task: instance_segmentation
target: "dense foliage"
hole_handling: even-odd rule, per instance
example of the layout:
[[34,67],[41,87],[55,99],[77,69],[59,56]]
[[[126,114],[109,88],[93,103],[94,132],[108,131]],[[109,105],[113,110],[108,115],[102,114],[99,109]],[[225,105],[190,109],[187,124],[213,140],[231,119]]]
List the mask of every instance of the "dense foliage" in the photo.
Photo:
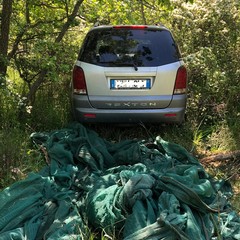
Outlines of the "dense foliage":
[[179,39],[184,56],[189,69],[189,78],[190,76],[189,89],[190,101],[189,112],[199,120],[205,118],[206,121],[224,120],[227,116],[235,119],[239,116],[240,107],[235,104],[240,101],[240,87],[239,83],[240,77],[239,65],[240,57],[240,26],[239,1],[219,0],[221,1],[195,1],[193,5],[179,3],[182,1],[175,1],[174,5],[175,9],[171,13],[171,25],[175,34]]
[[[195,145],[202,141],[212,149],[236,149],[240,138],[238,130],[240,114],[240,71],[239,67],[240,57],[240,4],[238,0],[201,0],[189,1],[173,0],[169,1],[137,0],[118,1],[114,0],[78,0],[50,1],[28,0],[21,1],[0,0],[1,20],[1,40],[5,41],[0,47],[0,63],[7,65],[7,72],[0,68],[0,81],[1,85],[0,94],[0,157],[3,163],[3,167],[0,171],[0,177],[20,164],[27,172],[30,159],[36,158],[36,152],[29,150],[28,135],[34,131],[53,129],[61,127],[71,120],[68,96],[72,65],[76,58],[80,44],[87,30],[95,24],[163,24],[170,28],[178,42],[184,59],[188,67],[189,85],[188,120],[181,130],[170,130],[174,141],[178,132],[180,142],[184,135],[188,142]],[[223,144],[224,138],[230,141]],[[9,34],[5,30],[9,26]],[[24,158],[28,162],[25,166]],[[216,138],[221,135],[221,139]]]

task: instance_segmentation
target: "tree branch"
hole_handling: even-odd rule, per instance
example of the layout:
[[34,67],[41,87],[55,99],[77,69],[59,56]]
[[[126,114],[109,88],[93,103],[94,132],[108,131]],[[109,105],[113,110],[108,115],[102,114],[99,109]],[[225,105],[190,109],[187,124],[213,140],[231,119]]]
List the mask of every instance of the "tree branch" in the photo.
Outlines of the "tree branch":
[[200,158],[200,162],[207,163],[219,161],[230,160],[240,159],[240,150],[236,150],[236,151],[214,155],[202,158],[201,160]]
[[62,39],[70,26],[74,20],[78,13],[80,7],[83,1],[84,0],[78,0],[75,5],[73,11],[70,16],[69,16],[67,21],[63,26],[61,31],[55,41],[57,44],[57,42],[61,42]]
[[61,22],[66,18],[62,18],[57,20],[51,21],[37,21],[36,23],[29,25],[30,24],[25,24],[22,29],[16,37],[15,41],[14,42],[11,50],[8,54],[7,58],[10,60],[13,58],[16,53],[18,49],[19,44],[20,42],[30,40],[35,38],[42,35],[34,35],[28,38],[23,39],[24,34],[30,29],[34,29],[35,28],[41,24],[45,24],[46,25],[51,24],[57,21],[60,22]]
[[[57,43],[61,42],[64,36],[72,23],[77,15],[80,7],[83,1],[84,0],[78,0],[75,4],[75,5],[72,12],[69,16],[67,21],[63,26],[59,34],[55,40],[55,43]],[[37,79],[32,85],[27,96],[27,100],[28,102],[32,102],[36,92],[42,83],[43,83],[48,72],[46,69],[42,69]],[[49,54],[50,56],[54,56],[55,54],[55,52],[54,51]]]

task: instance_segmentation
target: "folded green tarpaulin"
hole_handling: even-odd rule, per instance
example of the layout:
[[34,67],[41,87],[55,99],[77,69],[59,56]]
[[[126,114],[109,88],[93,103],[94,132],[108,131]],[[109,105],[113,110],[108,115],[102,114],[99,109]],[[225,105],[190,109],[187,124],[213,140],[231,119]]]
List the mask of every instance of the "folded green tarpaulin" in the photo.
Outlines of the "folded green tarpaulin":
[[95,132],[85,128],[80,124],[76,123],[66,128],[46,133],[35,133],[30,136],[34,143],[46,149],[50,164],[37,173],[32,173],[24,180],[17,182],[0,193],[0,240],[69,239],[90,239],[90,233],[102,232],[117,239],[132,240],[150,239],[154,240],[191,239],[205,240],[232,239],[240,239],[240,217],[232,210],[229,200],[231,193],[230,185],[223,180],[219,181],[215,180],[208,175],[198,161],[180,145],[167,142],[158,137],[151,143],[145,141],[127,140],[117,143],[112,143],[101,138]]

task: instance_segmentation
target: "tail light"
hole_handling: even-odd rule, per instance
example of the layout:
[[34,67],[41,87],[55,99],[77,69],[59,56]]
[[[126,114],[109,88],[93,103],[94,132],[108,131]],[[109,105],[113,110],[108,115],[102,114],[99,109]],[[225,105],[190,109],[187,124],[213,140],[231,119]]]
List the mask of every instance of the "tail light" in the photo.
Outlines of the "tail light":
[[182,94],[186,93],[187,87],[187,71],[185,67],[183,66],[182,66],[178,69],[176,77],[174,90],[174,94]]
[[74,93],[84,95],[82,94],[87,94],[87,90],[85,78],[84,72],[82,68],[77,66],[74,66],[73,71],[72,79],[73,87],[73,91]]

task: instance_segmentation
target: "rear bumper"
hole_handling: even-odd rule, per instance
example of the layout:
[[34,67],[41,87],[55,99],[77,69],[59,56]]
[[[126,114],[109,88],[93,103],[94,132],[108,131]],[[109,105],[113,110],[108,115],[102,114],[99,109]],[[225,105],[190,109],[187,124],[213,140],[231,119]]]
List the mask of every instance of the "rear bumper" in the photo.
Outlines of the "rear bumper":
[[143,109],[145,108],[137,109],[131,109],[127,108],[121,109],[97,109],[92,107],[89,103],[87,96],[73,95],[72,98],[72,107],[74,118],[78,121],[84,123],[137,123],[141,122],[150,123],[156,123],[160,122],[171,123],[182,123],[184,120],[186,105],[186,95],[174,95],[172,100],[170,104],[167,108],[159,109]]

